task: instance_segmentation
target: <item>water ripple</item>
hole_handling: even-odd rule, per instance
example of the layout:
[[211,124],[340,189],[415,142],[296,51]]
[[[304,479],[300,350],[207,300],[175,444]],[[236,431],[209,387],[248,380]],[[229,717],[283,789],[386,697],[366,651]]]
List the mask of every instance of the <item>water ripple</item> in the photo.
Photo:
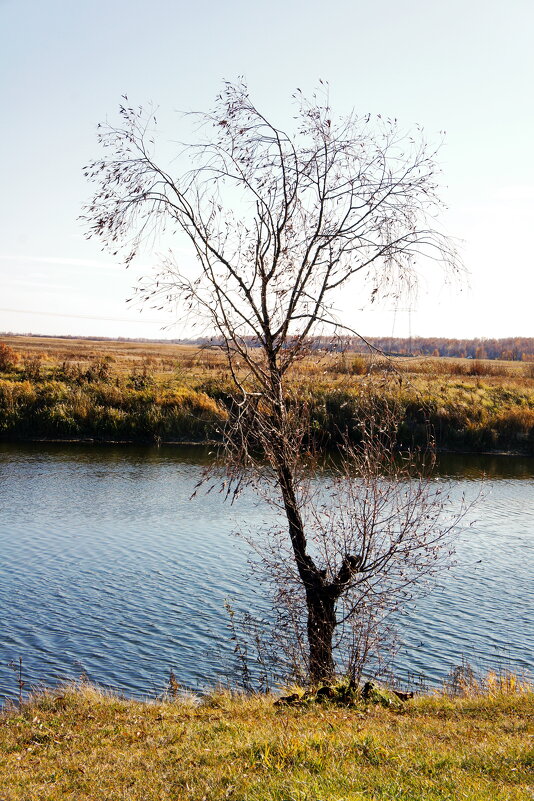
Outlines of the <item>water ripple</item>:
[[[22,655],[26,680],[35,685],[83,676],[142,698],[163,690],[170,667],[185,685],[198,689],[227,679],[236,665],[223,601],[232,596],[237,609],[264,608],[254,583],[247,579],[246,548],[231,535],[234,530],[261,528],[270,515],[249,493],[234,507],[225,506],[217,494],[189,500],[204,466],[197,452],[0,445],[0,550],[2,557],[0,596],[3,622],[0,646],[0,696],[16,694],[16,680],[7,663]],[[457,566],[441,578],[438,586],[413,609],[403,623],[399,671],[423,674],[437,682],[466,655],[483,668],[502,663],[526,671],[534,662],[532,555],[534,536],[534,468],[522,459],[520,467],[508,461],[502,477],[495,475],[483,483],[483,494],[472,515],[476,521],[459,540]],[[468,479],[448,460],[454,493],[476,497],[480,485],[471,466]]]

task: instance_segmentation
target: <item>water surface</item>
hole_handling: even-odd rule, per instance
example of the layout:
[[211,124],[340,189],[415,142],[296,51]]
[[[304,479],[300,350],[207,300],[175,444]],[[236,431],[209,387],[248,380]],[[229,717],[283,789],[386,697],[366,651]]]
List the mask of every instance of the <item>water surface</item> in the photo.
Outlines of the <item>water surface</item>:
[[[26,682],[47,685],[82,676],[138,697],[153,696],[163,690],[171,667],[185,686],[198,690],[230,678],[235,666],[224,603],[228,597],[237,609],[263,609],[264,601],[246,566],[246,547],[232,535],[238,529],[254,532],[272,520],[272,512],[248,492],[232,507],[215,492],[190,499],[210,455],[202,448],[149,448],[32,443],[25,445],[0,444],[0,529],[2,634],[0,640],[0,696],[16,695],[16,678],[8,663],[22,657]],[[424,674],[430,683],[437,683],[466,656],[479,669],[502,665],[521,671],[531,670],[534,660],[532,556],[534,541],[534,460],[521,457],[445,456],[440,459],[440,480],[450,479],[453,495],[473,498],[483,491],[458,543],[458,566],[442,577],[430,595],[420,601],[402,624],[402,645],[395,668],[401,675]]]

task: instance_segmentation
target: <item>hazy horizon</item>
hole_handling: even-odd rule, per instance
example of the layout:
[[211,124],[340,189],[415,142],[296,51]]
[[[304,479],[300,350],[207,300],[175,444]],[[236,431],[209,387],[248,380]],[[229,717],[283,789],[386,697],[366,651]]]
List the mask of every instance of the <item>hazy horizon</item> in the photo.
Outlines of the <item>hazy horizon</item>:
[[[22,332],[0,331],[0,337],[26,337],[58,339],[68,339],[124,341],[170,344],[193,344],[197,342],[205,344],[208,337],[200,335],[196,337],[184,337],[180,338],[174,337],[165,338],[159,337],[144,337],[140,336],[134,337],[123,336],[115,337],[109,337],[105,335],[91,334],[84,335],[75,333],[45,334],[34,332]],[[395,335],[375,336],[362,333],[361,337],[363,341],[367,340],[371,342],[378,340],[385,340],[410,342],[425,341],[478,342],[482,343],[494,341],[499,342],[505,342],[509,340],[527,340],[534,343],[534,337],[526,337],[519,335],[512,335],[501,337],[445,337],[412,335],[404,337]],[[346,339],[359,339],[353,335],[345,337],[341,336],[341,340]],[[321,338],[319,334],[316,338],[312,335],[309,339]],[[215,341],[217,337],[210,337]]]

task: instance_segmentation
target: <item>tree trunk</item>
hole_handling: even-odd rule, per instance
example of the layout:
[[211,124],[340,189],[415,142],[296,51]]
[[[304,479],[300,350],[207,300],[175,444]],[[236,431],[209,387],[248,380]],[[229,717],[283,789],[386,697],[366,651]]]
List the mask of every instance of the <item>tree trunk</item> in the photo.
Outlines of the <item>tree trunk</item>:
[[276,366],[276,359],[272,354],[270,366],[273,401],[273,416],[272,441],[270,445],[273,465],[276,469],[288,524],[290,538],[298,571],[306,593],[307,615],[307,633],[309,652],[309,679],[312,684],[332,681],[334,677],[333,636],[336,624],[335,601],[339,594],[334,594],[332,586],[325,583],[325,576],[317,567],[313,559],[308,552],[306,535],[295,488],[295,477],[292,469],[291,436],[286,435],[287,423],[287,414],[283,397],[282,378]]
[[312,684],[317,684],[323,681],[330,681],[334,678],[333,635],[336,624],[335,603],[336,596],[332,591],[332,586],[326,585],[323,576],[308,553],[304,529],[293,487],[293,478],[287,464],[278,468],[282,493],[292,546],[299,574],[306,592],[307,619],[307,633],[309,652],[309,676]]
[[308,616],[307,628],[309,649],[309,667],[310,679],[313,684],[332,681],[334,677],[333,642],[333,636],[336,623],[335,606],[335,600],[323,588],[316,586],[306,587],[306,597]]

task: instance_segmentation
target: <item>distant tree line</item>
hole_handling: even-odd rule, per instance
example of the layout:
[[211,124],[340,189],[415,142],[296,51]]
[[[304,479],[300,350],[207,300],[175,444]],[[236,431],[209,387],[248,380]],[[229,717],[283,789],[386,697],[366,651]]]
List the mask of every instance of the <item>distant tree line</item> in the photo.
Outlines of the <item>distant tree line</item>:
[[[511,337],[500,339],[487,339],[483,338],[469,339],[457,339],[428,337],[402,338],[382,337],[368,339],[372,346],[387,353],[396,353],[404,355],[467,358],[478,359],[498,359],[516,361],[529,361],[534,359],[534,338],[518,337]],[[360,341],[354,339],[352,350],[366,350],[366,346]]]
[[[425,356],[517,361],[534,361],[534,338],[514,337],[499,339],[457,339],[430,337],[426,338],[420,337],[403,338],[399,337],[345,337],[332,339],[318,336],[310,340],[308,345],[310,349],[325,350],[337,352],[348,351],[360,353],[366,353],[374,349],[388,355],[397,356]],[[182,344],[193,344],[206,347],[220,345],[217,338],[205,338],[181,340]],[[257,346],[252,336],[249,340],[249,347]]]
[[[345,350],[361,353],[368,353],[371,348],[389,355],[448,357],[478,359],[520,361],[534,361],[534,338],[523,337],[459,339],[431,337],[353,337],[346,337],[333,339],[317,336],[309,340],[309,348],[341,352]],[[37,338],[55,338],[73,340],[130,342],[193,345],[200,347],[216,347],[222,344],[218,337],[206,337],[171,339],[159,339],[97,336],[84,336],[65,334],[56,336],[40,334],[18,334],[10,332],[0,332],[0,336],[29,336]],[[249,347],[256,347],[257,343],[253,337],[247,337]]]

